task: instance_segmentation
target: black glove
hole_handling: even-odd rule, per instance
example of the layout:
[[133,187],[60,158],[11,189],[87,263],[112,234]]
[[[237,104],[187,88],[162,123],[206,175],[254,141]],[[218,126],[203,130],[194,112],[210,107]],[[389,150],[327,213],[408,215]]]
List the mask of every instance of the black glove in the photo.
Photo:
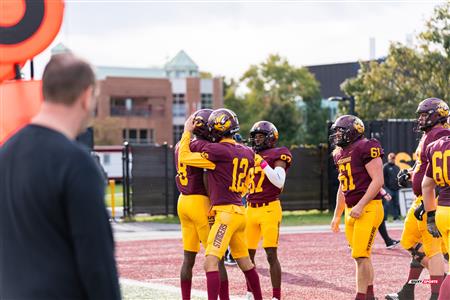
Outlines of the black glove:
[[408,169],[402,169],[404,170],[400,170],[400,171],[397,175],[398,184],[400,187],[407,188],[409,183],[409,181],[411,177]]
[[427,229],[430,234],[434,237],[437,238],[441,237],[441,235],[436,225],[435,220],[435,212],[437,211],[429,211],[431,212],[427,212]]
[[214,224],[215,222],[215,217],[213,214],[212,216],[208,216],[208,221],[210,229]]
[[421,203],[416,209],[415,208],[414,215],[416,218],[417,219],[421,221],[423,220],[423,216],[425,212],[424,204],[422,200]]

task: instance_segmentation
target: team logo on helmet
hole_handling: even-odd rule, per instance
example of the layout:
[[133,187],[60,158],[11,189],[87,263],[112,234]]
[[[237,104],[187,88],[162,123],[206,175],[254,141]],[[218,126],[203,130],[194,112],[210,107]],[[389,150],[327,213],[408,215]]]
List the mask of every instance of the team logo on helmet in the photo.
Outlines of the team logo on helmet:
[[357,132],[361,134],[364,133],[365,128],[363,123],[360,118],[355,118],[354,123],[353,121],[353,125]]
[[443,117],[447,117],[449,114],[449,108],[447,104],[445,102],[441,101],[440,102],[438,105],[436,110],[439,115]]
[[231,122],[227,115],[223,114],[219,116],[214,120],[214,129],[223,132],[227,131],[230,127],[231,126]]
[[203,117],[198,115],[198,117],[197,115],[194,119],[194,123],[195,127],[199,127],[203,126],[205,121]]

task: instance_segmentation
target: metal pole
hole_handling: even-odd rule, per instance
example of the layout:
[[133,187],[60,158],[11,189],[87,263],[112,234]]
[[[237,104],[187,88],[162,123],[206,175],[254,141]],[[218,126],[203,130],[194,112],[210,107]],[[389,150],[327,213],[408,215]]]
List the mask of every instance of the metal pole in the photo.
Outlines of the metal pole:
[[30,61],[30,77],[33,81],[34,77],[34,61],[32,58]]
[[126,215],[126,202],[127,204],[126,197],[126,187],[125,189],[126,182],[125,178],[126,174],[125,165],[126,167],[126,163],[125,150],[126,152],[125,146],[127,142],[124,142],[124,146],[122,149],[122,185],[123,203],[123,216],[125,219]]
[[324,180],[323,175],[324,171],[323,162],[323,152],[322,154],[323,145],[321,144],[318,145],[319,155],[320,174],[320,209],[321,213],[324,209],[323,206],[323,202],[324,198],[323,191],[324,184],[323,183]]
[[115,180],[109,180],[110,193],[110,197],[111,203],[110,201],[111,211],[111,217],[114,222],[115,220]]
[[130,190],[130,173],[129,166],[130,160],[129,155],[130,147],[128,143],[129,142],[126,142],[125,147],[125,158],[126,166],[125,164],[126,175],[125,179],[126,183],[126,195],[127,206],[126,208],[128,218],[131,214],[130,213],[131,209]]
[[350,115],[352,115],[356,116],[355,107],[355,100],[354,96],[351,96],[347,99],[349,99],[349,111]]
[[163,147],[164,149],[165,165],[164,163],[165,169],[165,211],[167,217],[169,214],[169,186],[168,182],[169,180],[168,175],[169,177],[168,170],[168,147],[167,143],[164,143]]

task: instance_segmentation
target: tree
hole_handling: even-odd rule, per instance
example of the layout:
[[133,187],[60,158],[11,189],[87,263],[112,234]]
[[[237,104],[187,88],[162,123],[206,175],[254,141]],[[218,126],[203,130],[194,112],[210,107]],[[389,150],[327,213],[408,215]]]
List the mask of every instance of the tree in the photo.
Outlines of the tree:
[[121,141],[122,135],[122,129],[119,123],[116,118],[110,117],[106,117],[108,118],[98,119],[94,120],[94,145],[116,145],[118,140]]
[[[320,98],[319,85],[312,74],[306,68],[291,66],[286,58],[277,55],[269,55],[266,61],[258,65],[251,65],[238,82],[231,82],[225,86],[225,105],[237,113],[240,120],[243,136],[247,133],[254,122],[262,119],[275,123],[280,133],[280,145],[288,145],[306,143],[314,144],[322,142],[326,139],[325,125],[326,113],[320,106]],[[239,85],[245,85],[248,90],[246,94],[240,97],[236,95],[236,90]]]
[[400,43],[392,43],[387,56],[384,60],[361,63],[361,68],[357,76],[344,82],[341,87],[346,94],[354,96],[356,101],[356,112],[364,119],[412,118],[419,102],[425,98],[437,97],[450,102],[450,1],[445,4],[436,8],[433,17],[426,23],[424,31],[418,35],[419,44],[414,47],[408,47]]

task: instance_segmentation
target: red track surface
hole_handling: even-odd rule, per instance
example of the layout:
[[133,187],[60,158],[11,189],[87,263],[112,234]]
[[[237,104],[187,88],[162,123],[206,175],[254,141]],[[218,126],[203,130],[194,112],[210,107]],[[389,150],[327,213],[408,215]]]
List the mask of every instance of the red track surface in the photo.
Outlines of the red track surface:
[[[283,271],[282,286],[282,295],[284,299],[323,299],[327,300],[336,299],[354,299],[355,291],[354,266],[343,234],[323,233],[286,234],[280,236],[280,242],[279,255]],[[117,259],[121,277],[146,282],[156,282],[166,285],[179,286],[178,274],[182,261],[182,251],[181,240],[170,240],[134,241],[117,243]],[[400,248],[389,250],[385,249],[382,239],[377,235],[372,258],[375,270],[375,294],[380,299],[384,299],[385,294],[399,289],[406,279],[409,267],[410,257],[408,253]],[[256,260],[258,272],[260,276],[264,299],[270,299],[272,295],[268,267],[263,250],[258,250]],[[246,290],[244,277],[237,267],[227,267],[230,284],[230,295],[243,296]],[[194,270],[193,289],[206,290],[205,276],[202,268],[203,262],[203,251],[198,256]],[[428,299],[430,289],[429,285],[417,285],[416,290],[416,299]],[[400,231],[391,231],[391,236],[399,239]],[[424,270],[422,277],[429,278],[428,272]]]

